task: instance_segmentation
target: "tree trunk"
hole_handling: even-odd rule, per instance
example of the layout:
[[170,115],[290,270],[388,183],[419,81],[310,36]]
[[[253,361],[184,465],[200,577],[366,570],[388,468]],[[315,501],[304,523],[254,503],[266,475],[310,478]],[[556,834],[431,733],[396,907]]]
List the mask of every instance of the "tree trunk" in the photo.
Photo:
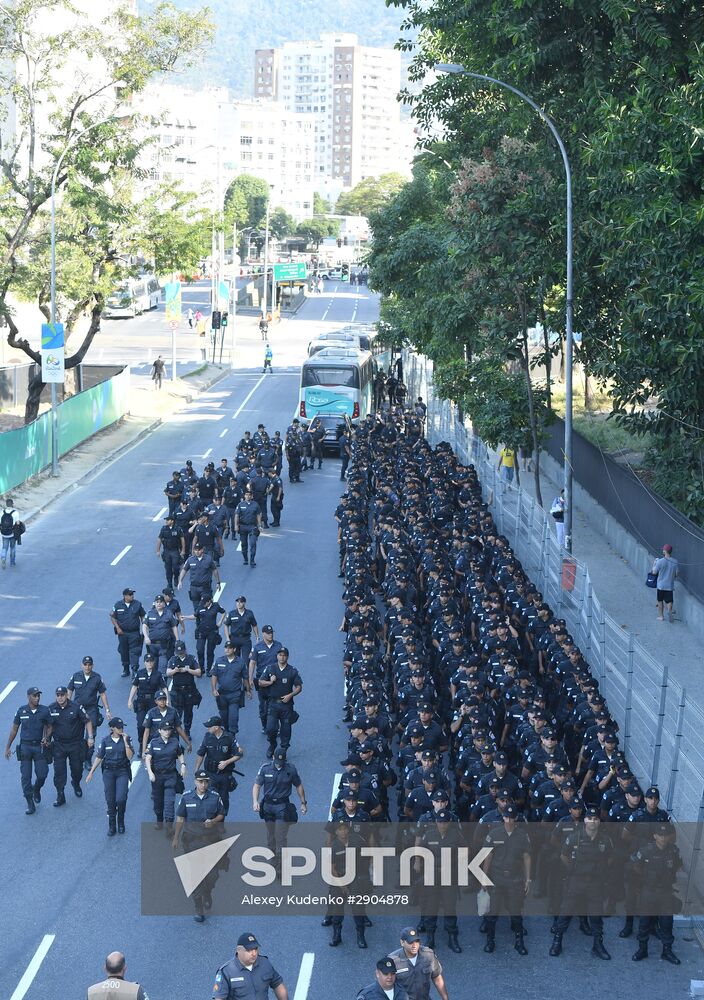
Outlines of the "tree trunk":
[[544,306],[544,302],[541,288],[541,294],[538,313],[543,332],[545,357],[546,385],[547,398],[546,402],[548,410],[552,410],[551,387],[551,372],[552,358],[549,341],[549,332],[547,326]]
[[561,384],[565,384],[565,343],[564,336],[560,333],[559,342],[560,360],[559,379]]
[[37,366],[36,373],[29,379],[27,398],[25,408],[24,420],[26,425],[37,419],[39,412],[40,398],[45,384],[42,380],[41,375],[41,366]]
[[586,368],[583,369],[584,381],[584,404],[585,410],[592,411],[595,407],[595,400],[589,376]]

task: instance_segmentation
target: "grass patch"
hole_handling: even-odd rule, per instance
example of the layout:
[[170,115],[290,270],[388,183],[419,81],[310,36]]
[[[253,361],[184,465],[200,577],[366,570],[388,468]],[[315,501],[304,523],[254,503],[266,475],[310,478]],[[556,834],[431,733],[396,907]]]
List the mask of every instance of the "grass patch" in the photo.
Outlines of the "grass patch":
[[185,374],[182,378],[184,379],[198,375],[205,371],[208,367],[208,363],[204,363],[197,368]]
[[[613,402],[607,391],[603,388],[595,386],[590,409],[585,409],[583,382],[580,378],[575,384],[573,395],[573,414],[574,428],[588,440],[606,453],[631,452],[644,453],[652,444],[650,435],[640,436],[632,433],[609,417],[612,411]],[[553,387],[552,398],[554,411],[564,418],[565,408],[565,391],[563,385],[558,384]],[[631,462],[637,466],[640,462]]]

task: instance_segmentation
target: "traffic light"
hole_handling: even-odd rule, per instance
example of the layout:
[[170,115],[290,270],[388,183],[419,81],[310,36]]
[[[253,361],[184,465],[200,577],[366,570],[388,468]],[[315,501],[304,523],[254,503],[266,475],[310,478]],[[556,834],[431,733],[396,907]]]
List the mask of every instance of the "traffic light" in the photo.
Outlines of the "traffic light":
[[215,310],[212,312],[211,327],[214,330],[219,330],[221,326],[221,321],[222,315],[219,310]]
[[339,249],[342,245],[342,240],[339,236],[337,239],[337,245]]
[[348,244],[348,237],[346,236],[345,235],[343,241],[345,246],[349,245]]
[[225,329],[228,325],[228,312],[226,311],[222,313],[221,320],[221,326]]

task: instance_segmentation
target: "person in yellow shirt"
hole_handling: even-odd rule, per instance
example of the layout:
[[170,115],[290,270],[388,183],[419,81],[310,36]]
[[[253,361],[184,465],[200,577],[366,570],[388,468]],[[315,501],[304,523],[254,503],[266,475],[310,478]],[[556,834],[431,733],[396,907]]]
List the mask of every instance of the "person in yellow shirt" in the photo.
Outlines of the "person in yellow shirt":
[[516,454],[514,450],[506,446],[499,451],[499,460],[497,468],[500,472],[502,483],[507,484],[509,488],[514,476],[514,471],[516,459]]

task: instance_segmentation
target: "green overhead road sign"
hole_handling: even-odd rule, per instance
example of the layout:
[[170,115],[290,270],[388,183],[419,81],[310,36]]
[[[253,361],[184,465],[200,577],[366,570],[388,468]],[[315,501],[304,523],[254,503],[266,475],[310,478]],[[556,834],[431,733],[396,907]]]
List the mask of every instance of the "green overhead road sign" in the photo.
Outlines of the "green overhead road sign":
[[278,282],[301,280],[307,280],[307,266],[305,262],[293,262],[289,263],[273,264],[274,280]]

